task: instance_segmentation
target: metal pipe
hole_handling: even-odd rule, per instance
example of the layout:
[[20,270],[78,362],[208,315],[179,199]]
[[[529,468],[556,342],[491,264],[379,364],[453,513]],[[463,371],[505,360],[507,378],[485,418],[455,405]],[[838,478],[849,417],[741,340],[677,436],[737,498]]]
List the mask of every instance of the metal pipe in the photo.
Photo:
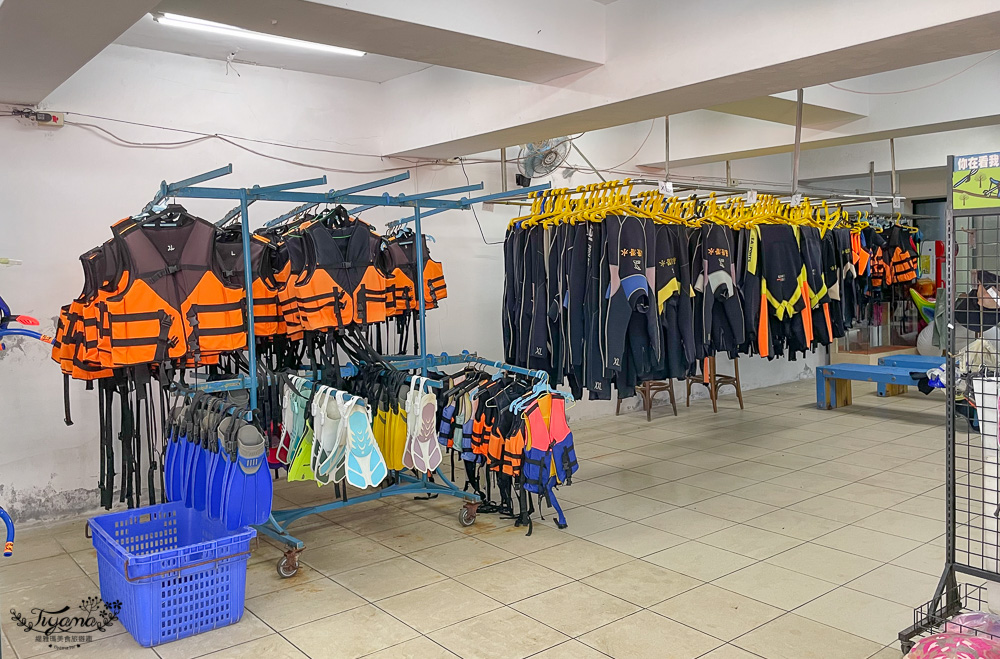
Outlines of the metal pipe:
[[726,186],[733,186],[734,182],[731,175],[731,161],[727,159],[725,162],[726,170]]
[[[826,201],[843,206],[865,206],[870,204],[870,195],[839,193],[834,194],[823,192],[811,193],[807,191],[802,195],[814,201]],[[718,192],[724,195],[743,195],[748,189],[712,185],[692,184],[675,184],[675,192],[697,191]],[[533,204],[530,200],[517,197],[495,201],[491,203],[528,207]],[[786,198],[791,196],[787,191],[771,190],[757,190],[758,194],[768,195],[780,198]],[[635,185],[658,186],[660,181],[644,179],[632,179],[629,184]],[[907,214],[903,213],[901,217],[907,219],[935,219],[935,216]],[[877,199],[881,202],[888,203],[892,199],[885,195],[877,195]],[[443,211],[436,210],[423,213],[423,217]],[[406,223],[412,221],[411,217],[395,223]],[[899,214],[893,213],[894,217]]]
[[506,147],[501,147],[500,151],[501,171],[501,183],[502,191],[508,191],[508,178],[506,164],[507,166]]
[[571,145],[579,154],[585,161],[590,168],[603,182],[608,182],[605,178],[596,168],[582,151],[577,146],[573,140],[570,140]]
[[[948,401],[955,401],[957,392],[956,361],[956,331],[955,308],[957,252],[958,248],[953,203],[953,186],[949,184],[947,188],[947,200],[945,206],[946,237],[945,252],[945,304],[947,324],[946,341],[946,393]],[[949,405],[946,421],[946,465],[947,469],[946,488],[946,566],[954,566],[956,559],[956,548],[955,544],[956,526],[955,513],[957,500],[955,484],[956,464],[955,446],[956,442],[955,415],[954,408]],[[947,156],[947,172],[954,172],[954,156]],[[938,591],[944,583],[943,579]]]
[[870,179],[870,196],[875,196],[875,161],[870,161],[869,173]]
[[241,231],[242,237],[245,286],[248,304],[246,304],[247,322],[247,339],[250,409],[254,411],[257,407],[257,390],[258,380],[256,350],[254,335],[254,310],[253,273],[251,255],[247,189],[240,189]]
[[[424,268],[424,240],[422,231],[420,202],[418,201],[414,208],[415,234],[415,249],[417,256],[417,267],[415,279],[418,298],[419,313],[418,318],[421,356],[427,354],[426,337],[426,306],[424,294],[423,276]],[[426,362],[422,360],[421,375],[426,377],[428,368]]]
[[896,171],[894,147],[894,138],[889,138],[891,170],[890,190],[893,197],[895,197],[897,189],[896,178]]
[[792,178],[792,184],[791,191],[793,195],[798,192],[799,171],[801,147],[801,140],[803,116],[803,109],[804,89],[798,88],[796,95],[796,117],[794,147],[793,155]]
[[669,115],[664,115],[664,144],[665,152],[664,171],[664,180],[669,182],[670,166],[669,168],[670,154],[670,140],[669,119]]

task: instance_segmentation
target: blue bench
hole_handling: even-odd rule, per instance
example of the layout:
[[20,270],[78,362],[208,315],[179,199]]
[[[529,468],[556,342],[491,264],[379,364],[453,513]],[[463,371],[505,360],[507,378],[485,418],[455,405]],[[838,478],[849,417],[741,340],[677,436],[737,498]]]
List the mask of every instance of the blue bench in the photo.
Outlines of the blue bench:
[[894,367],[909,368],[915,370],[927,371],[933,368],[944,366],[945,361],[945,357],[941,356],[901,355],[896,355],[879,358],[879,365]]
[[817,408],[822,409],[830,409],[850,405],[852,401],[851,381],[877,382],[880,386],[885,385],[890,387],[888,395],[900,392],[899,387],[915,384],[916,380],[911,375],[913,368],[843,363],[818,367],[816,376],[817,396]]
[[[933,368],[942,367],[945,363],[945,358],[941,356],[903,355],[897,355],[879,358],[879,365],[883,366],[905,368],[915,371],[925,372]],[[891,388],[887,385],[880,383],[877,388],[877,392],[879,396],[896,395],[902,393],[906,393],[906,387],[896,388]]]

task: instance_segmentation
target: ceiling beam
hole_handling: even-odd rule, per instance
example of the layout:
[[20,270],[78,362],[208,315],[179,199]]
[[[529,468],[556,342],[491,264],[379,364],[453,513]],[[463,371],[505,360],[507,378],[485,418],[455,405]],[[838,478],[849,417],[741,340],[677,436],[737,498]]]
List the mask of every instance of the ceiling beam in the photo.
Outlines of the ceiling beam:
[[59,0],[5,0],[0,5],[0,103],[36,105],[130,27],[157,4],[158,0],[89,0],[82,2]]
[[[708,110],[794,126],[796,122],[796,100],[775,96],[764,96],[721,104],[707,108]],[[864,115],[821,104],[803,103],[802,126],[807,127],[833,127],[861,119]]]
[[[643,33],[675,18],[673,14],[659,21],[652,14],[658,3],[644,3],[648,16],[621,16],[622,27],[608,26],[608,60],[599,69],[544,85],[493,79],[434,67],[384,83],[387,108],[391,109],[383,137],[384,153],[394,156],[452,157],[517,144],[676,114],[781,92],[994,50],[1000,30],[1000,13],[990,5],[947,6],[927,0],[916,2],[904,20],[881,20],[882,15],[899,17],[898,5],[890,0],[856,2],[853,11],[824,10],[824,3],[799,3],[803,10],[822,12],[831,29],[819,32],[802,29],[803,16],[794,11],[761,14],[755,6],[731,3],[734,16],[713,26],[713,39],[730,45],[717,49],[704,47],[703,29],[684,25],[679,16],[669,28],[670,39],[643,39]],[[759,48],[760,34],[745,27],[746,21],[778,22],[770,31],[786,36],[773,48]],[[666,61],[688,52],[699,53],[676,66],[649,67],[649,61]],[[711,3],[687,3],[685,12],[708,11]],[[610,16],[633,5],[619,2],[607,7]],[[436,89],[434,94],[417,95],[420,89]]]
[[393,0],[367,0],[361,3],[342,0],[232,0],[163,0],[157,10],[221,23],[263,33],[356,49],[380,55],[539,84],[600,66],[604,59],[604,6],[597,3],[580,3],[569,0],[507,0],[503,3],[471,3],[464,0],[422,0],[418,3]]

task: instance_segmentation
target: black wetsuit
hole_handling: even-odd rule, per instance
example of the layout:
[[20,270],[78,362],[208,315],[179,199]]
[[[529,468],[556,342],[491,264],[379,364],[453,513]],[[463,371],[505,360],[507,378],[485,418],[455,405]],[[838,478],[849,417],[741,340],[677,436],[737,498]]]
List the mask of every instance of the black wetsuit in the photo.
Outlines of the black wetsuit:
[[712,224],[707,224],[701,227],[700,262],[696,260],[697,273],[694,288],[703,294],[700,300],[700,315],[702,331],[700,339],[705,346],[705,356],[710,356],[720,349],[734,356],[745,340],[745,333],[742,303],[737,290],[737,276],[735,264],[732,229]]
[[624,381],[618,384],[624,395],[635,385],[638,375],[650,372],[653,363],[661,357],[660,329],[655,298],[655,241],[652,221],[632,216],[609,216],[604,219],[610,279],[607,291],[608,313],[606,326],[607,346],[606,368],[624,375]]

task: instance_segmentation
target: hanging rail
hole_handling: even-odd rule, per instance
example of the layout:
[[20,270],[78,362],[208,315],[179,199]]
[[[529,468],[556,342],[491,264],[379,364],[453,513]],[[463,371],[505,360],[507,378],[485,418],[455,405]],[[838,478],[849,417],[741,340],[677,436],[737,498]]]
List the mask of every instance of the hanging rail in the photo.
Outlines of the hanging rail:
[[[504,198],[513,197],[539,191],[547,190],[551,188],[551,184],[547,183],[516,190],[496,193],[484,195],[470,199],[462,198],[459,202],[463,204],[460,208],[463,210],[470,208],[473,204],[482,203]],[[386,227],[390,229],[417,221],[417,214],[416,212],[411,216],[386,223]],[[438,208],[433,210],[421,213],[423,218],[443,212],[453,208]]]
[[[432,212],[469,208],[472,204],[522,194],[525,190],[504,192],[467,199],[451,200],[439,197],[480,190],[484,187],[482,183],[408,195],[359,195],[355,193],[409,178],[409,172],[337,191],[322,193],[296,191],[296,189],[327,183],[325,177],[263,187],[237,188],[194,187],[201,183],[232,173],[232,166],[228,165],[172,184],[162,182],[152,201],[143,210],[148,211],[168,197],[239,200],[239,207],[229,219],[239,215],[244,253],[244,272],[251,273],[248,205],[257,201],[282,201],[302,204],[347,203],[370,207],[385,206],[413,207],[417,243],[422,243],[421,210],[429,207]],[[283,565],[293,573],[297,568],[297,555],[305,544],[287,533],[287,524],[304,516],[397,494],[445,494],[465,499],[462,520],[474,519],[479,501],[478,495],[460,490],[438,470],[437,475],[441,482],[432,482],[425,473],[418,478],[406,473],[397,473],[397,483],[347,501],[345,487],[342,500],[320,506],[288,511],[276,511],[258,530],[287,544],[289,549],[279,566]],[[248,374],[237,378],[200,385],[204,390],[219,391],[248,388],[251,408],[256,408],[258,377],[255,340],[247,340]],[[517,372],[527,371],[465,354],[456,357],[425,355],[412,361],[397,362],[399,366],[406,366],[426,376],[428,368],[473,360],[484,364]],[[252,277],[245,277],[248,338],[252,334],[254,315]],[[420,343],[426,346],[426,307],[423,287],[418,285]],[[423,249],[417,249],[418,272],[423,272]],[[268,224],[272,224],[301,212],[301,206]],[[548,189],[547,184],[530,190]]]
[[[254,528],[289,547],[289,554],[295,555],[305,547],[305,543],[288,533],[288,526],[293,522],[304,517],[322,513],[356,504],[402,494],[444,494],[461,498],[467,501],[467,505],[478,505],[479,499],[477,495],[458,489],[443,473],[440,467],[432,473],[444,484],[435,483],[427,474],[421,474],[419,478],[401,471],[396,473],[396,483],[373,492],[348,499],[345,491],[341,499],[323,504],[273,512],[268,522]],[[480,357],[475,353],[465,351],[453,356],[443,352],[439,355],[428,354],[415,358],[384,358],[402,370],[474,363],[528,376],[544,382],[548,381],[547,372],[540,370],[532,370]],[[292,560],[298,560],[293,555]]]
[[[244,272],[252,271],[250,260],[250,238],[248,206],[256,201],[278,201],[305,202],[304,206],[328,203],[354,203],[370,207],[385,206],[397,206],[418,207],[424,205],[437,209],[455,209],[466,208],[477,201],[464,198],[457,200],[439,199],[439,197],[483,189],[482,183],[408,195],[404,194],[392,196],[387,193],[380,196],[360,195],[355,193],[409,179],[408,172],[342,189],[321,193],[296,191],[301,188],[327,184],[326,176],[274,185],[237,188],[193,187],[198,184],[232,173],[232,164],[223,167],[174,183],[161,182],[159,190],[143,211],[148,211],[168,197],[219,199],[234,199],[239,201],[239,206],[228,214],[231,219],[240,215],[244,254]],[[251,407],[256,407],[257,366],[255,341],[248,341],[249,374],[247,383],[241,378],[217,383],[218,387],[238,388],[249,387]],[[422,288],[418,286],[420,307],[419,318],[421,344],[426,340],[425,307]],[[251,301],[247,306],[248,327],[254,327],[254,306]],[[248,300],[252,300],[252,280],[248,277],[246,283]],[[518,193],[514,192],[484,196],[484,198],[495,198]],[[422,266],[422,250],[418,250],[418,264]],[[300,211],[301,207],[292,211],[292,216]],[[426,375],[426,367],[421,372]]]

